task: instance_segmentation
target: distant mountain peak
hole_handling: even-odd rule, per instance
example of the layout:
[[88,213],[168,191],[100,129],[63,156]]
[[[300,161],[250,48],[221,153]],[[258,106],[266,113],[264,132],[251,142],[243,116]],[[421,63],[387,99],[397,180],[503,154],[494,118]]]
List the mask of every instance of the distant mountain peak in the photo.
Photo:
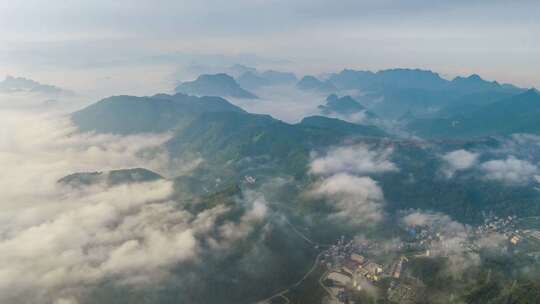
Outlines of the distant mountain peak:
[[6,93],[18,93],[16,92],[35,93],[49,95],[59,95],[70,96],[74,94],[73,92],[60,88],[56,86],[47,84],[43,84],[31,79],[23,77],[18,77],[11,75],[7,75],[3,81],[0,81],[0,91]]
[[491,82],[483,79],[480,75],[476,74],[472,74],[466,77],[460,76],[455,77],[452,81],[454,83],[479,83],[494,84],[497,82],[493,81]]
[[246,71],[236,78],[237,82],[243,87],[250,89],[257,89],[261,87],[267,86],[280,85],[290,85],[295,83],[298,81],[294,73],[277,71],[275,70],[268,70],[261,72],[255,71]]
[[467,77],[468,80],[483,81],[483,79],[477,74],[473,74]]
[[224,81],[230,82],[234,82],[234,78],[231,76],[225,73],[218,73],[214,74],[203,74],[198,76],[197,80],[217,79],[220,79]]
[[334,102],[338,100],[340,98],[335,94],[330,94],[326,99],[327,103],[332,102]]
[[534,88],[531,88],[529,89],[523,93],[522,94],[523,96],[540,97],[540,94],[538,90]]
[[348,95],[339,98],[336,94],[330,94],[326,99],[326,104],[318,107],[321,112],[321,114],[333,117],[339,117],[345,120],[356,123],[365,123],[371,119],[375,118],[376,115],[368,111],[365,107],[352,97]]
[[337,91],[335,87],[331,82],[327,81],[322,81],[315,77],[310,75],[306,75],[297,83],[297,87],[300,89],[308,91],[314,91],[325,92],[327,92],[325,93]]
[[241,87],[234,78],[227,74],[223,73],[219,73],[215,74],[203,74],[197,77],[197,79],[193,81],[183,82],[174,89],[178,93],[183,93],[191,95],[204,96],[216,96],[227,97],[246,98],[255,99],[257,96]]

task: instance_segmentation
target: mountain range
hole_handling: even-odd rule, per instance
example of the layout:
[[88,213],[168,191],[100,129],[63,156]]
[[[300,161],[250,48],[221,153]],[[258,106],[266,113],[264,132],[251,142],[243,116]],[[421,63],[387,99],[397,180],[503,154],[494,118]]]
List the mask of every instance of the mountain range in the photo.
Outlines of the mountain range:
[[499,135],[508,135],[516,133],[527,133],[540,134],[540,94],[532,89],[523,93],[515,95],[480,106],[474,107],[467,111],[463,110],[456,113],[451,112],[448,117],[420,119],[414,120],[409,124],[409,128],[414,132],[421,136],[431,138],[460,138],[481,137]]
[[337,90],[335,86],[332,82],[328,81],[323,81],[313,76],[307,75],[302,78],[296,85],[299,89],[307,91],[313,91],[323,93],[333,93]]
[[[389,129],[358,122],[352,123],[335,117],[371,112],[377,104],[360,102],[365,97],[331,94],[318,109],[322,115],[308,116],[295,123],[284,122],[269,115],[250,113],[220,97],[159,94],[145,97],[127,96],[108,97],[70,115],[80,132],[112,133],[123,135],[141,133],[168,133],[167,140],[158,147],[174,161],[199,161],[191,172],[172,172],[167,178],[144,168],[89,172],[76,172],[60,179],[58,183],[75,188],[97,185],[112,186],[165,179],[175,187],[171,200],[195,216],[205,218],[217,210],[224,210],[215,220],[221,227],[201,237],[200,262],[173,268],[179,279],[189,272],[196,276],[194,282],[180,283],[170,279],[153,300],[160,303],[176,303],[179,299],[199,303],[252,303],[292,286],[320,262],[317,255],[321,248],[340,240],[357,237],[360,229],[347,221],[347,217],[361,217],[374,209],[384,215],[384,220],[376,226],[364,225],[361,238],[376,238],[382,245],[392,247],[396,229],[405,241],[399,243],[408,248],[410,235],[400,230],[403,212],[425,213],[418,215],[419,220],[429,221],[436,216],[457,221],[443,228],[465,230],[485,223],[486,215],[494,215],[507,220],[509,216],[528,217],[540,214],[539,194],[533,175],[517,182],[510,180],[521,174],[537,175],[540,146],[531,143],[519,149],[512,134],[516,132],[539,134],[540,96],[535,90],[514,92],[513,88],[501,90],[474,89],[469,86],[444,102],[433,99],[450,89],[430,73],[421,73],[422,79],[393,80],[399,88],[380,92],[416,93],[419,99],[399,109],[409,109],[416,104],[419,110],[401,121],[405,130],[424,139],[403,137]],[[439,272],[434,265],[455,265],[437,256],[432,259],[422,246],[404,269],[406,274],[418,268],[426,274],[420,277],[426,282],[425,290],[440,290],[430,281],[435,271],[438,280],[455,284],[461,280]],[[324,270],[287,295],[303,300],[298,303],[313,303],[324,295],[317,293]],[[219,245],[216,241],[245,227],[246,222],[252,225],[247,234],[232,246],[214,256],[204,249]],[[510,268],[516,263],[529,263],[528,257],[490,261],[491,252],[487,252],[483,270]],[[110,300],[118,293],[136,297],[136,291],[101,288],[95,297]],[[263,205],[258,212],[266,216],[258,222],[253,220],[256,209],[248,209],[253,200]],[[451,289],[461,297],[476,293],[453,284]],[[419,117],[420,109],[435,104],[441,109]],[[422,89],[423,82],[441,85],[439,89]],[[321,188],[332,196],[319,198],[316,191]],[[483,288],[483,273],[480,280],[470,288]],[[343,205],[350,207],[337,215]],[[124,303],[134,302],[124,296]],[[415,75],[414,71],[398,75]],[[418,266],[419,260],[429,266]],[[397,106],[395,98],[389,106]],[[500,169],[510,172],[491,172]]]
[[264,87],[268,86],[285,85],[294,85],[298,81],[295,74],[287,72],[283,72],[272,70],[267,70],[262,72],[254,71],[248,71],[242,74],[236,78],[237,82],[243,87],[251,90],[255,90]]
[[[313,153],[325,151],[336,146],[361,144],[376,147],[392,147],[393,153],[392,161],[399,167],[399,171],[382,175],[378,179],[388,199],[388,210],[403,208],[425,208],[443,211],[465,221],[476,221],[487,207],[493,209],[489,200],[504,200],[498,208],[516,212],[520,196],[525,204],[533,194],[523,188],[513,186],[503,187],[498,183],[478,178],[475,184],[469,185],[468,179],[445,180],[438,177],[441,164],[440,151],[463,149],[486,149],[502,145],[505,139],[486,140],[472,139],[472,135],[506,135],[514,131],[534,133],[539,133],[538,124],[539,94],[531,90],[506,100],[486,105],[486,110],[478,111],[460,123],[467,126],[466,133],[451,132],[446,128],[438,128],[436,123],[431,122],[418,126],[412,124],[411,129],[427,133],[437,140],[456,135],[463,136],[463,141],[454,142],[425,142],[398,138],[374,126],[351,123],[339,119],[321,116],[310,116],[295,124],[286,123],[267,115],[249,113],[219,97],[194,97],[181,94],[173,95],[161,94],[149,97],[120,96],[108,98],[72,114],[72,119],[81,131],[124,134],[156,132],[169,132],[173,135],[162,145],[171,157],[190,160],[202,158],[202,162],[189,178],[177,177],[177,185],[200,191],[216,191],[228,184],[223,181],[240,181],[246,174],[261,179],[283,176],[293,177],[300,184],[309,183],[312,178],[309,174]],[[93,173],[65,178],[69,180],[92,180],[97,174]],[[460,183],[459,189],[469,189],[467,193],[450,190],[456,183]],[[454,209],[460,204],[468,205],[467,209]],[[507,201],[514,201],[514,206],[506,205]],[[445,203],[449,199],[443,197],[451,198],[454,203]],[[409,174],[416,177],[411,182]],[[340,100],[332,96],[330,101]],[[479,183],[485,188],[476,188]],[[438,191],[448,188],[447,192]],[[411,186],[417,190],[411,192]]]
[[146,133],[172,131],[174,135],[165,145],[171,155],[191,156],[195,158],[203,156],[206,166],[213,167],[215,171],[223,166],[246,158],[256,160],[262,164],[272,165],[274,171],[295,172],[304,168],[309,160],[310,151],[341,142],[346,138],[361,137],[377,137],[386,136],[385,132],[373,126],[355,124],[336,119],[319,116],[307,117],[297,124],[289,124],[266,115],[251,114],[219,97],[197,97],[180,94],[173,95],[159,94],[151,97],[117,96],[104,99],[70,115],[73,121],[81,131],[89,132],[123,134]]
[[483,79],[479,76],[475,74],[465,77],[458,76],[451,80],[447,80],[443,78],[437,73],[428,70],[395,68],[376,72],[346,69],[336,74],[330,75],[328,81],[340,89],[358,89],[366,91],[379,91],[387,89],[418,89],[430,91],[451,91],[460,95],[479,91],[494,90],[512,92],[518,92],[520,89],[514,86],[506,84],[502,85],[495,81],[491,82]]
[[8,75],[4,80],[0,82],[0,92],[5,93],[33,93],[51,96],[60,96],[58,95],[72,96],[74,93],[70,91],[63,89],[53,85],[45,84],[40,83],[31,79],[26,78],[22,77],[16,77]]
[[399,119],[407,114],[408,117],[419,117],[433,114],[465,99],[472,100],[471,104],[483,104],[525,91],[512,85],[504,84],[502,85],[494,81],[486,81],[476,74],[466,77],[457,77],[448,81],[432,71],[415,69],[397,69],[383,70],[376,72],[350,70],[346,69],[339,73],[330,75],[328,81],[341,90],[355,90],[359,92],[356,97],[361,103],[380,116],[389,119]]
[[195,80],[181,83],[175,88],[175,92],[199,96],[213,96],[228,97],[252,99],[256,99],[257,96],[241,87],[234,78],[224,73],[220,73],[216,74],[205,74],[201,75]]

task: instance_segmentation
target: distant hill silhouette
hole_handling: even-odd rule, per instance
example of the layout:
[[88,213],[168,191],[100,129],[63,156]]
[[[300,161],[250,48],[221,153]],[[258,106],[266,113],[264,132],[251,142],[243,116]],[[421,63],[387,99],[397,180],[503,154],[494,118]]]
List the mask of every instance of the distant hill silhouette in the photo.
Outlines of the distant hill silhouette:
[[244,89],[235,81],[233,77],[223,73],[217,74],[204,74],[199,76],[196,80],[182,83],[175,88],[176,93],[181,93],[199,96],[214,96],[229,97],[255,99],[257,96],[250,92]]
[[237,78],[238,83],[243,87],[254,90],[263,87],[267,86],[282,85],[290,85],[294,84],[298,81],[296,77],[293,73],[276,71],[274,70],[268,70],[263,72],[259,72],[255,70],[256,71],[248,71],[244,73]]
[[297,84],[297,88],[308,91],[315,91],[323,93],[332,93],[336,91],[337,90],[336,88],[331,82],[327,81],[322,81],[317,78],[313,76],[307,75],[302,78]]
[[52,95],[56,96],[61,95],[65,95],[69,96],[74,94],[73,92],[60,88],[56,86],[46,84],[42,84],[34,80],[22,77],[16,77],[8,75],[4,80],[0,82],[0,92],[7,93],[15,93],[19,92],[30,93],[34,93],[46,95]]

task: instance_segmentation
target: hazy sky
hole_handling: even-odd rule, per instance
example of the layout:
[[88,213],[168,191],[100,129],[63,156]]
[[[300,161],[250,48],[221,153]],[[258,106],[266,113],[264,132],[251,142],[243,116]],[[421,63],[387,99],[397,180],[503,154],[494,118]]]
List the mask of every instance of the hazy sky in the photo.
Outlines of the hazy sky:
[[110,92],[144,94],[170,89],[175,80],[172,76],[188,64],[218,65],[236,62],[295,71],[300,74],[336,71],[345,67],[375,70],[392,67],[415,67],[432,69],[447,77],[477,73],[484,77],[527,87],[540,85],[540,1],[409,0],[403,1],[379,0],[342,0],[338,1],[308,0],[152,0],[92,0],[28,0],[22,1],[0,0],[0,74],[15,74],[85,92]]

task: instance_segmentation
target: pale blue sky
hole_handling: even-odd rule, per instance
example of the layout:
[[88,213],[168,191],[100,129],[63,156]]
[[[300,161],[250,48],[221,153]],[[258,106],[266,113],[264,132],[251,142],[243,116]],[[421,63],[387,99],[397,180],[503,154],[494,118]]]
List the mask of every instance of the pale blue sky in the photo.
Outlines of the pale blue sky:
[[[169,76],[187,62],[218,64],[220,60],[225,64],[234,61],[291,70],[300,73],[317,73],[340,70],[345,67],[374,70],[392,67],[416,67],[434,70],[448,76],[477,73],[488,79],[510,82],[527,87],[540,85],[540,1],[502,1],[372,0],[267,0],[195,0],[191,1],[157,0],[92,0],[28,0],[22,1],[0,0],[0,75],[8,73],[36,78],[79,90],[85,86],[104,87],[103,79],[120,78],[125,73],[123,90],[130,91],[129,80],[136,89],[142,83],[157,90],[168,85]],[[114,90],[114,84],[108,84],[107,89]]]

